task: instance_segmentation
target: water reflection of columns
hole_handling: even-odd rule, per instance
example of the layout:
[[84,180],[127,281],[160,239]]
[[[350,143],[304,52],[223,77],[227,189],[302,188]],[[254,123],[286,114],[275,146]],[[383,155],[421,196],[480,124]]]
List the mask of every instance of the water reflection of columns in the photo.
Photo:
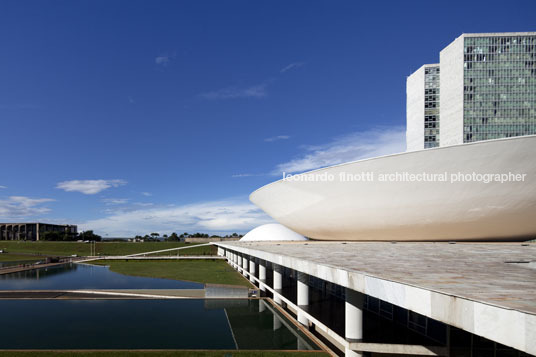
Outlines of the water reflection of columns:
[[307,348],[308,344],[306,344],[304,340],[300,338],[297,338],[297,350],[309,350],[309,348]]
[[282,324],[281,320],[274,312],[273,317],[273,331],[275,331],[281,328]]

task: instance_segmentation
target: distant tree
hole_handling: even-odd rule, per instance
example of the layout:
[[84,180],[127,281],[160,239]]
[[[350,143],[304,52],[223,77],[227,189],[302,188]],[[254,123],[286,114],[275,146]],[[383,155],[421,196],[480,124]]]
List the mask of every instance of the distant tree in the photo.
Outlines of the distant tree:
[[163,236],[164,239],[168,238],[168,236],[169,235],[165,234]]
[[49,241],[63,241],[66,239],[64,239],[66,235],[64,232],[48,231],[40,235],[40,240]]
[[93,230],[90,230],[82,232],[78,235],[78,239],[80,239],[86,241],[101,241],[102,239],[102,237],[100,235],[94,234]]
[[170,236],[166,238],[166,241],[180,241],[181,239],[174,231]]

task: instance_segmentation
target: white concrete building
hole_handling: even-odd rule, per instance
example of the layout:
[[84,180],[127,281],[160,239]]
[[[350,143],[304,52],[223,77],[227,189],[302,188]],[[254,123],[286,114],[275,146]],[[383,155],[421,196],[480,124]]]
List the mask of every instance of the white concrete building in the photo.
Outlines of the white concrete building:
[[[456,39],[440,52],[440,77],[437,98],[423,92],[423,87],[426,82],[426,70],[429,65],[421,67],[407,79],[407,132],[408,150],[418,150],[432,147],[453,145],[485,140],[536,134],[536,32],[517,32],[513,33],[493,33],[463,34]],[[430,114],[424,112],[437,107],[440,118],[430,118]]]
[[406,135],[408,151],[420,150],[424,148],[439,147],[439,92],[440,64],[426,64],[413,73],[407,80],[407,131]]

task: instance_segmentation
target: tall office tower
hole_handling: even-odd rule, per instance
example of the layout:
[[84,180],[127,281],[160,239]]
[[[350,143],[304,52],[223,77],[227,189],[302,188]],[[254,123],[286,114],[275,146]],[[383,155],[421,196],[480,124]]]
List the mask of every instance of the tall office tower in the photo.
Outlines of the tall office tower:
[[463,34],[440,52],[440,62],[442,75],[440,85],[442,95],[440,101],[441,106],[442,128],[440,139],[441,145],[451,145],[491,139],[536,134],[536,32],[524,33]]
[[[441,73],[439,89],[441,94],[439,101],[441,124],[440,132],[436,120],[430,123],[421,134],[420,128],[425,124],[426,114],[415,110],[422,96],[416,88],[419,81],[419,71],[426,70],[426,65],[414,73],[407,79],[407,128],[408,150],[414,150],[437,146],[437,140],[441,146],[445,146],[499,138],[536,134],[536,31],[522,33],[501,33],[463,34],[440,52],[440,69]],[[439,131],[438,141],[435,129]],[[432,102],[433,98],[427,98]]]
[[419,150],[425,148],[430,148],[439,146],[440,116],[440,104],[439,100],[440,94],[440,64],[428,64],[422,66],[407,79],[407,130],[406,135],[408,151]]

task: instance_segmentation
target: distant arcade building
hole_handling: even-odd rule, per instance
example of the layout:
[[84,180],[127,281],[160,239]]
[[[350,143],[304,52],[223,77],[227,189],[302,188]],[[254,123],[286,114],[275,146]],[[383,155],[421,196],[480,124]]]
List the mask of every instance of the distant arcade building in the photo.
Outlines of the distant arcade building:
[[42,234],[46,232],[58,232],[76,235],[77,233],[77,225],[60,225],[35,222],[37,223],[0,223],[0,240],[30,240],[39,241]]

